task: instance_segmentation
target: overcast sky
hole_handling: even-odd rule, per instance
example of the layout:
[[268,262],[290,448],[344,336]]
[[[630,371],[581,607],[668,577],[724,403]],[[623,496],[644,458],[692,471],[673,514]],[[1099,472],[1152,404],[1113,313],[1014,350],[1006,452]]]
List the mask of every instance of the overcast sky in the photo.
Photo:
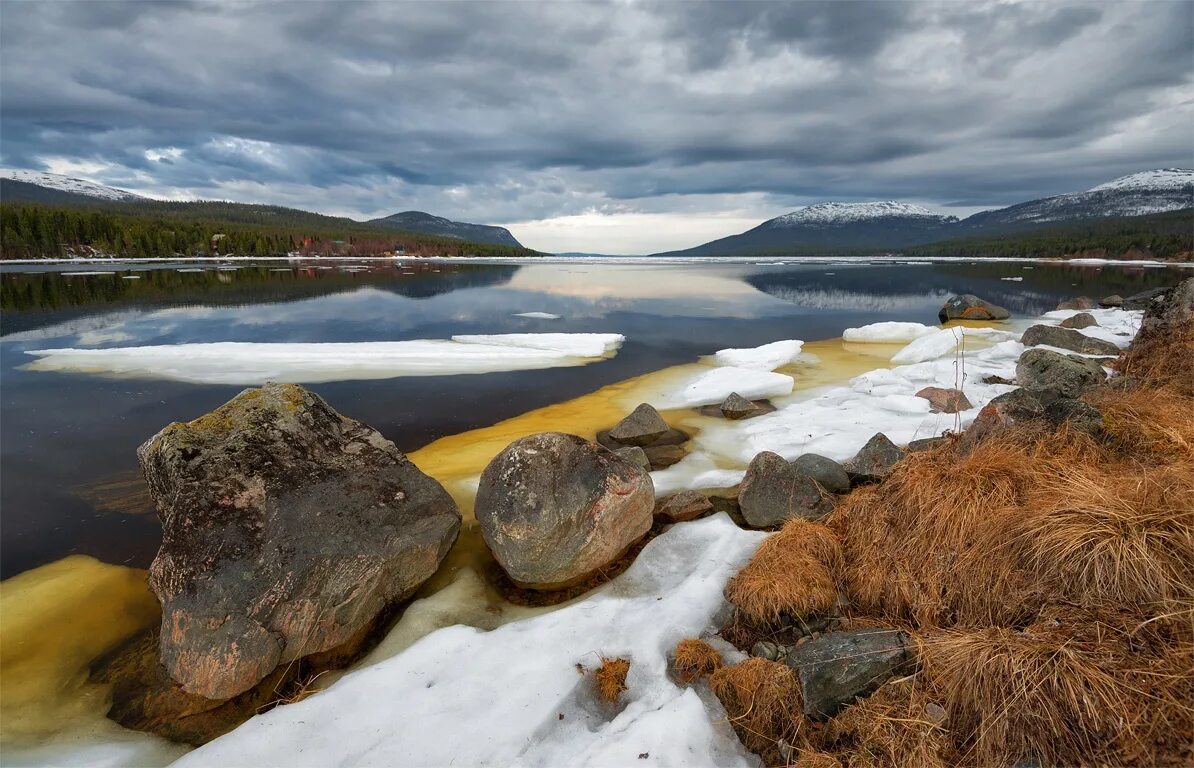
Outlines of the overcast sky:
[[898,198],[959,214],[1087,187],[1137,170],[1194,164],[1194,2],[909,3],[464,3],[207,3],[3,2],[0,14],[0,164],[73,175],[155,196],[277,203],[362,219],[414,208],[460,220],[507,225],[525,245],[543,250],[639,253],[696,245],[814,201]]

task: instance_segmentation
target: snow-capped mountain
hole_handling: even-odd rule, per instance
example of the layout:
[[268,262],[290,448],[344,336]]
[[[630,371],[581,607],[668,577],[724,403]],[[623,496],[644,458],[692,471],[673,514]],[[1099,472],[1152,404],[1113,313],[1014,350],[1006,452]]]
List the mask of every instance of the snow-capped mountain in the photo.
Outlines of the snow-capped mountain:
[[[3,198],[9,200],[35,200],[43,202],[68,202],[76,196],[101,200],[128,202],[147,199],[142,196],[123,190],[63,175],[29,170],[11,169],[0,169],[0,182],[15,182],[19,184],[2,184]],[[19,185],[30,185],[52,191],[48,193],[42,193],[24,188]],[[62,195],[56,195],[52,192],[63,193],[72,197],[61,199]]]
[[368,223],[381,225],[397,229],[442,237],[448,237],[476,243],[484,243],[518,247],[523,247],[506,228],[502,227],[459,222],[418,211],[407,211],[372,220]]
[[956,221],[956,217],[951,217],[939,215],[920,205],[894,201],[852,203],[829,202],[812,205],[770,220],[763,225],[773,228],[790,227],[811,224],[835,225],[884,218],[913,218],[930,219],[936,222]]
[[962,221],[961,226],[964,230],[1016,228],[1040,224],[1107,217],[1127,217],[1154,214],[1194,207],[1194,170],[1170,168],[1146,171],[1125,176],[1081,192],[1070,193],[1022,203],[998,210],[980,212]]

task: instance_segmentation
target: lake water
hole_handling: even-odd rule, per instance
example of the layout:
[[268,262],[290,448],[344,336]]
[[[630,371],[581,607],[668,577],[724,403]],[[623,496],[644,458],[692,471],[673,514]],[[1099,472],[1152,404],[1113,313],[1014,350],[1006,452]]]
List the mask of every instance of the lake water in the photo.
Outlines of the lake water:
[[[73,553],[89,554],[110,563],[146,568],[159,544],[159,523],[144,508],[96,502],[95,487],[135,472],[137,446],[171,421],[192,419],[230,399],[245,386],[27,369],[33,349],[123,347],[212,342],[354,342],[446,339],[455,334],[574,332],[623,334],[627,339],[615,356],[582,366],[479,374],[323,382],[311,386],[335,408],[380,430],[404,451],[595,391],[600,387],[731,347],[750,347],[782,339],[832,339],[848,327],[889,319],[933,323],[944,300],[953,293],[971,292],[1008,308],[1016,315],[1036,315],[1075,295],[1129,294],[1178,281],[1183,273],[1163,268],[1004,263],[959,263],[629,264],[608,263],[287,265],[274,262],[241,266],[6,267],[0,275],[2,404],[0,408],[0,504],[3,514],[0,566],[4,578]],[[551,313],[559,319],[520,317],[527,312]],[[78,274],[85,270],[115,270],[104,274]]]

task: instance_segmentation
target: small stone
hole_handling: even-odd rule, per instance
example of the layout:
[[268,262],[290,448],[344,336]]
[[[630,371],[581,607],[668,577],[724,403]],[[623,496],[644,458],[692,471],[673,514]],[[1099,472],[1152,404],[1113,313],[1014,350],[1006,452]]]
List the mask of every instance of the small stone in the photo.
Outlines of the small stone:
[[910,453],[930,450],[946,444],[950,441],[950,438],[945,436],[938,436],[914,440],[909,442],[906,450]]
[[734,420],[745,418],[753,414],[758,408],[753,402],[745,398],[736,392],[733,392],[720,404],[719,409],[726,418]]
[[1114,294],[1103,298],[1099,302],[1099,306],[1106,308],[1116,308],[1122,306],[1125,300],[1121,296]]
[[792,462],[797,469],[813,478],[823,489],[831,493],[847,493],[850,489],[850,481],[847,472],[838,462],[823,456],[809,453],[800,456]]
[[904,453],[882,433],[876,433],[845,467],[852,479],[861,482],[878,482],[887,476],[898,461],[903,458]]
[[705,495],[696,491],[686,490],[665,498],[658,502],[654,513],[657,518],[662,518],[665,522],[675,523],[689,521],[697,518],[713,509],[713,504]]
[[785,765],[790,765],[794,764],[797,757],[797,751],[795,747],[786,740],[781,738],[777,742],[777,750],[784,761]]
[[647,470],[650,470],[650,461],[646,453],[642,447],[636,446],[627,446],[614,450],[615,453],[630,462]]
[[1056,307],[1057,310],[1087,310],[1096,307],[1093,298],[1083,296],[1072,299],[1059,302]]
[[935,726],[940,726],[945,722],[947,715],[945,709],[935,702],[930,702],[925,705],[925,712],[926,720]]
[[777,661],[780,657],[779,646],[775,643],[768,641],[758,641],[751,647],[751,655],[773,661]]
[[655,408],[648,403],[641,403],[634,411],[608,431],[608,437],[623,445],[635,445],[640,446],[650,444],[662,437],[668,432],[669,427]]
[[1097,320],[1090,314],[1086,312],[1081,312],[1064,320],[1060,323],[1060,327],[1070,329],[1079,329],[1098,326]]
[[1012,385],[1016,383],[1014,380],[996,375],[988,375],[981,379],[982,383],[993,385]]
[[973,407],[961,390],[950,388],[930,387],[921,388],[915,395],[930,401],[930,411],[934,413],[956,413]]
[[648,458],[650,470],[654,471],[674,465],[683,459],[687,454],[683,447],[678,445],[661,445],[653,444],[642,449]]
[[907,635],[896,630],[866,629],[828,633],[788,649],[783,661],[799,674],[805,715],[815,719],[831,718],[858,697],[869,695],[908,664]]

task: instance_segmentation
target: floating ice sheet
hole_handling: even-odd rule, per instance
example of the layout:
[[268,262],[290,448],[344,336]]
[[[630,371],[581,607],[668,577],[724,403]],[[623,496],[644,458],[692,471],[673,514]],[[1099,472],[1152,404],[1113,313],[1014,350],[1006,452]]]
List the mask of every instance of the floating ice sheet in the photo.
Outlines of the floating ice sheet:
[[803,344],[802,340],[782,340],[752,348],[735,348],[719,350],[713,355],[715,364],[723,366],[735,366],[760,370],[771,371],[794,360],[800,353]]
[[906,343],[941,330],[937,327],[913,322],[896,322],[880,322],[845,330],[842,337],[844,341],[859,343]]
[[[748,559],[765,534],[742,530],[723,514],[674,527],[648,544],[625,573],[578,603],[486,632],[458,625],[433,632],[394,657],[356,671],[303,701],[270,710],[180,759],[175,766],[285,765],[291,768],[339,766],[597,766],[636,765],[642,752],[649,753],[653,764],[696,766],[742,766],[758,764],[735,739],[722,709],[690,688],[677,686],[667,673],[667,654],[681,638],[700,636],[723,604],[722,590],[729,577]],[[602,656],[627,658],[631,663],[620,707],[608,707],[596,701],[592,676],[577,674],[576,664],[593,669]]]
[[625,338],[617,334],[516,334],[505,336],[462,336],[447,340],[418,340],[389,342],[323,343],[272,343],[228,342],[91,349],[64,348],[28,351],[38,359],[26,366],[29,370],[91,373],[146,378],[160,378],[198,383],[259,384],[268,381],[314,383],[331,381],[483,373],[581,365],[598,360],[616,350]]
[[688,408],[719,403],[734,391],[749,399],[770,398],[788,394],[794,389],[794,380],[790,376],[770,371],[732,366],[709,367],[705,366],[693,366],[693,371],[669,383],[666,388],[658,392],[648,394],[645,399],[657,408],[664,409]]
[[555,320],[560,319],[560,316],[555,314],[537,311],[514,313],[514,316],[535,319]]
[[1015,339],[1017,334],[990,328],[973,328],[957,326],[952,328],[936,329],[933,333],[920,336],[890,358],[893,363],[906,364],[922,362],[939,358],[956,352],[964,337],[982,337],[992,339]]

